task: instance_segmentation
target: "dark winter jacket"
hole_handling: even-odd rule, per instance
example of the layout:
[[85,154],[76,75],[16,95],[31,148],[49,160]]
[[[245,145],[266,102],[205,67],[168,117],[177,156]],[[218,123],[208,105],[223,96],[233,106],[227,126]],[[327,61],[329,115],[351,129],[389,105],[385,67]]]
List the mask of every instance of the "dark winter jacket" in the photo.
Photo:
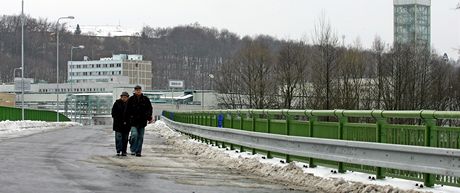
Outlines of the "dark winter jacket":
[[134,95],[130,97],[128,101],[127,110],[129,117],[130,126],[134,127],[141,128],[145,127],[147,125],[147,121],[151,121],[152,119],[152,106],[150,101],[149,98],[142,94],[139,96]]
[[129,133],[130,130],[129,119],[127,112],[127,102],[123,102],[121,99],[117,99],[119,100],[116,100],[112,108],[112,112],[111,114],[113,118],[113,130],[118,132]]

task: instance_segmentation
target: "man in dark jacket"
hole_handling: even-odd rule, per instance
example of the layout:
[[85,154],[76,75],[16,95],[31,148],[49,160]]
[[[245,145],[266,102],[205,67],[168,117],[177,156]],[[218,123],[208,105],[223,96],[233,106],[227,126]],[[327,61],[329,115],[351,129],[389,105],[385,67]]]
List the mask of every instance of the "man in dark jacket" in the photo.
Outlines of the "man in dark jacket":
[[127,108],[131,128],[131,132],[130,143],[131,154],[140,157],[141,155],[145,128],[147,123],[152,123],[152,106],[150,101],[148,97],[144,96],[142,93],[142,89],[140,86],[136,86],[134,95],[129,98]]
[[127,154],[127,149],[128,137],[130,129],[129,122],[128,123],[129,119],[127,112],[127,102],[129,98],[129,94],[126,92],[122,92],[121,97],[120,99],[116,100],[112,108],[113,125],[113,129],[115,132],[115,142],[116,146],[117,156],[126,156]]

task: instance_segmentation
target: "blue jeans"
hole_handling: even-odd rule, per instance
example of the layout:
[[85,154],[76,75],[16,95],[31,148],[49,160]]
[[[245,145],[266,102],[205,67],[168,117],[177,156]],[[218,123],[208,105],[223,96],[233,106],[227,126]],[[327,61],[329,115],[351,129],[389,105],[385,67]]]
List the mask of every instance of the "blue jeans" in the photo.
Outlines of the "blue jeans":
[[141,128],[131,127],[130,147],[131,152],[137,154],[141,154],[142,150],[142,146],[143,142],[145,128]]
[[116,132],[115,133],[115,141],[116,149],[117,153],[126,153],[127,151],[128,135],[129,135],[128,133]]

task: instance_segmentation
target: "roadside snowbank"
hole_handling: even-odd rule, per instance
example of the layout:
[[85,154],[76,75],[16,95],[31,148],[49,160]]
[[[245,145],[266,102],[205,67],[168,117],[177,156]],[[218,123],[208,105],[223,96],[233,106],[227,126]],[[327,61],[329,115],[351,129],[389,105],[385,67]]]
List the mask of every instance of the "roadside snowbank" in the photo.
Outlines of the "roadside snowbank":
[[51,130],[61,128],[65,128],[75,126],[80,126],[81,124],[80,123],[70,122],[54,122],[34,121],[1,121],[0,124],[0,140],[10,138],[18,137],[48,131],[46,130]]
[[460,188],[442,186],[437,186],[433,188],[426,188],[420,189],[414,185],[421,182],[389,178],[382,180],[368,180],[369,174],[354,172],[348,172],[344,174],[334,174],[329,172],[335,168],[316,167],[318,168],[304,168],[301,166],[309,164],[294,162],[286,164],[280,163],[280,159],[263,159],[263,155],[252,155],[246,152],[238,153],[198,142],[176,132],[170,129],[161,119],[154,124],[147,126],[146,131],[147,134],[154,132],[160,135],[169,144],[180,150],[196,156],[200,160],[206,161],[213,160],[221,165],[233,170],[246,174],[256,175],[273,182],[281,183],[285,185],[301,186],[310,191],[341,192],[384,192],[391,193],[434,192],[460,192]]

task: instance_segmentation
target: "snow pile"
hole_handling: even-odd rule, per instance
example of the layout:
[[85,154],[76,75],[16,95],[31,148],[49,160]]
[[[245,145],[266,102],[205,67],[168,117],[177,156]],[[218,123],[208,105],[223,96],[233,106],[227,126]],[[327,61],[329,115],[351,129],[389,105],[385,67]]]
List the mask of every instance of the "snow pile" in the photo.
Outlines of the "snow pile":
[[0,139],[3,139],[23,136],[42,132],[49,130],[61,128],[65,128],[74,126],[78,126],[82,125],[80,123],[70,122],[55,122],[33,121],[1,121],[0,124]]
[[342,178],[338,177],[329,177],[325,178],[316,176],[311,173],[307,173],[300,163],[293,162],[288,164],[276,163],[277,159],[270,159],[266,160],[262,159],[262,155],[250,155],[247,153],[235,153],[235,151],[231,151],[210,146],[188,138],[170,129],[161,119],[154,124],[146,127],[147,134],[154,132],[165,138],[167,143],[177,149],[196,156],[199,161],[208,162],[213,161],[222,165],[232,170],[240,172],[244,174],[256,175],[270,181],[283,184],[287,186],[295,186],[299,187],[303,190],[315,192],[316,191],[335,192],[339,193],[346,192],[371,192],[406,193],[418,192],[418,190],[404,190],[387,185],[379,185],[360,182],[352,182],[346,181]]

